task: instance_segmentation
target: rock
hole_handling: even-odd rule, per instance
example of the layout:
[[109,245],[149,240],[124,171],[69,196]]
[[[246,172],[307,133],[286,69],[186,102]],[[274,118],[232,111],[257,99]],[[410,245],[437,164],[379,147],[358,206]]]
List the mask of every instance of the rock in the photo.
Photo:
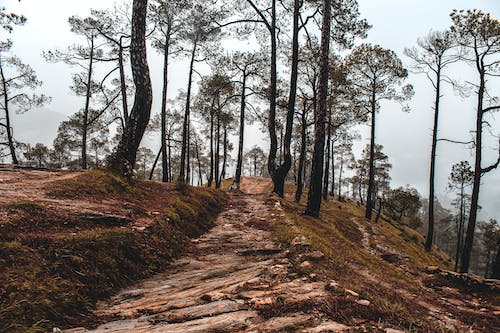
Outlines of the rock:
[[381,258],[386,261],[390,263],[399,263],[401,260],[400,256],[396,254],[390,253],[385,254],[381,255]]
[[322,323],[315,327],[303,329],[300,333],[317,333],[336,332],[347,332],[349,329],[349,327],[340,323],[335,322],[331,321],[327,321]]
[[385,333],[406,333],[403,331],[399,330],[390,328],[386,328],[385,331]]
[[364,306],[369,306],[371,304],[370,301],[363,299],[359,300],[357,300],[356,303]]
[[309,252],[302,255],[301,257],[306,260],[314,261],[318,261],[322,259],[324,259],[325,256],[323,252],[319,251],[312,251],[314,252]]
[[346,295],[351,296],[357,298],[359,298],[359,294],[358,293],[354,291],[349,289],[345,289],[344,292]]
[[101,225],[110,226],[122,226],[130,224],[133,221],[130,218],[116,215],[104,214],[93,212],[80,212],[76,214],[77,218],[89,222]]
[[344,292],[343,288],[335,281],[333,280],[325,286],[325,289],[332,292],[337,293],[342,293]]
[[296,331],[296,329],[312,320],[311,316],[305,315],[295,315],[297,316],[281,317],[274,317],[267,320],[257,327],[258,332],[269,332]]
[[317,275],[313,273],[311,274],[309,274],[309,278],[312,280],[315,280],[317,277]]
[[254,308],[258,310],[267,307],[265,306],[269,306],[275,303],[275,302],[274,298],[270,297],[264,297],[266,298],[261,298],[253,299],[249,302],[253,305]]
[[244,256],[251,256],[266,255],[270,255],[280,253],[282,250],[279,248],[265,248],[261,249],[250,249],[242,251],[238,251],[238,254]]
[[211,293],[207,293],[202,296],[201,297],[202,300],[206,302],[212,302],[224,299],[226,295],[222,293],[218,292],[209,292]]
[[312,266],[310,262],[309,261],[305,261],[300,264],[300,268],[305,269],[310,268]]
[[437,274],[441,272],[441,268],[440,270],[439,267],[435,266],[428,266],[427,268],[426,266],[425,272],[431,274]]
[[306,238],[305,236],[301,235],[296,237],[291,241],[291,243],[293,246],[304,247],[310,247],[311,244],[310,243]]

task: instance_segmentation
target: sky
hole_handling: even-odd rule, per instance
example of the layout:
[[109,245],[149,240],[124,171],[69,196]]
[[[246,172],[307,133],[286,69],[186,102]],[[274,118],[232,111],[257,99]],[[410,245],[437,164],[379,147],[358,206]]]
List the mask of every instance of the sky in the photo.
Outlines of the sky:
[[[78,110],[82,104],[82,98],[74,96],[69,89],[73,69],[63,64],[47,64],[41,56],[42,51],[64,48],[75,42],[75,37],[69,30],[68,17],[77,14],[81,16],[88,15],[90,8],[101,9],[110,8],[115,0],[95,0],[79,1],[57,0],[0,0],[0,6],[5,6],[9,11],[24,15],[29,19],[25,26],[16,28],[10,37],[14,42],[13,52],[36,70],[44,85],[40,92],[52,97],[52,102],[42,109],[15,116],[14,123],[16,139],[27,142],[41,142],[50,145],[55,136],[59,123]],[[424,75],[411,74],[407,82],[414,85],[415,95],[410,103],[411,113],[404,113],[398,104],[383,103],[378,119],[378,125],[376,137],[377,143],[382,144],[393,165],[391,173],[393,187],[409,184],[417,188],[425,198],[428,194],[428,175],[433,113],[433,89]],[[452,9],[480,9],[500,19],[500,0],[358,0],[362,17],[366,18],[372,27],[365,42],[374,43],[395,51],[406,65],[411,62],[403,54],[404,48],[416,45],[417,38],[425,36],[431,30],[443,30],[451,24],[449,16]],[[439,135],[444,138],[469,141],[471,137],[470,132],[474,124],[474,98],[463,99],[447,87],[443,93]],[[437,159],[436,191],[441,202],[448,204],[454,195],[446,190],[447,180],[452,165],[462,160],[473,161],[473,153],[466,147],[440,141],[438,148]],[[485,176],[481,188],[480,203],[483,207],[479,217],[484,219],[493,218],[500,220],[500,168]],[[171,64],[170,89],[171,94],[186,86],[188,70],[185,61]],[[161,91],[161,58],[149,48],[149,59],[155,96],[159,96]],[[448,74],[463,79],[475,80],[474,71],[462,65],[449,68]],[[484,149],[484,166],[496,159],[497,143],[492,139],[486,142]],[[267,145],[260,134],[256,134],[256,126],[246,132],[246,147],[261,144]],[[368,126],[358,128],[364,137],[356,146],[357,154],[368,141]],[[492,120],[492,133],[500,135],[500,122]],[[500,81],[491,82],[494,91],[500,92]],[[156,97],[152,110],[158,110],[160,100]],[[156,146],[152,139],[146,139],[148,145]]]

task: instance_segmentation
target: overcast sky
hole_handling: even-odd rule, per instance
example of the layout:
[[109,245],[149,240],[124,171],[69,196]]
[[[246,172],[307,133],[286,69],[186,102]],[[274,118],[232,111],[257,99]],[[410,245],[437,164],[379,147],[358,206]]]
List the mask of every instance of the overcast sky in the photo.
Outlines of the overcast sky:
[[[42,51],[57,48],[64,48],[75,41],[67,22],[69,16],[77,14],[81,16],[89,15],[89,8],[103,9],[111,7],[115,0],[90,0],[84,1],[50,0],[41,1],[37,0],[0,0],[0,6],[4,6],[10,11],[24,15],[29,19],[25,27],[17,27],[11,37],[14,42],[13,52],[37,70],[40,79],[44,81],[43,92],[53,98],[52,103],[42,110],[34,110],[27,114],[17,116],[14,123],[16,137],[19,141],[52,143],[59,123],[81,107],[83,98],[73,96],[69,89],[72,70],[63,64],[46,64],[41,56]],[[398,105],[384,102],[378,119],[377,142],[382,144],[393,165],[391,186],[395,187],[410,184],[416,187],[424,197],[428,195],[427,185],[433,112],[432,107],[433,96],[432,87],[423,75],[411,75],[408,82],[414,85],[416,94],[411,102],[411,113],[403,113]],[[403,54],[403,48],[415,45],[417,38],[424,36],[432,29],[439,30],[447,28],[451,23],[449,16],[452,9],[469,9],[476,8],[492,13],[494,17],[500,18],[500,0],[358,0],[362,14],[373,27],[369,32],[368,41],[396,51],[405,63],[409,63]],[[445,89],[442,104],[440,137],[469,141],[474,123],[474,99],[461,99],[449,89]],[[448,143],[440,143],[438,148],[437,181],[436,187],[440,200],[448,204],[452,195],[446,191],[447,178],[453,164],[463,160],[473,161],[473,153],[462,146]],[[500,218],[500,170],[496,170],[484,177],[479,203],[484,207],[480,218]],[[170,86],[171,95],[178,90],[185,87],[187,80],[187,69],[184,63],[174,63],[171,69]],[[149,54],[155,94],[159,96],[161,89],[161,61],[150,49]],[[462,79],[475,80],[474,71],[461,66],[451,68],[448,74]],[[496,140],[489,140],[485,146],[484,165],[494,160],[497,147]],[[261,142],[250,130],[245,141],[247,147]],[[361,128],[364,138],[357,146],[357,152],[368,142],[366,126]],[[492,121],[493,134],[500,134],[500,125],[498,121]],[[500,84],[497,80],[491,87],[500,95]],[[155,102],[155,110],[160,104]]]

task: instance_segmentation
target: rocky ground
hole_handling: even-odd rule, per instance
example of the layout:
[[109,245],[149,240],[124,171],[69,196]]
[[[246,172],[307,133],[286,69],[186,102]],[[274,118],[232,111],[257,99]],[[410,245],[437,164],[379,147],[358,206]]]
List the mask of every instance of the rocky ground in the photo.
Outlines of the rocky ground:
[[[270,231],[266,230],[268,221],[283,216],[279,206],[265,199],[265,193],[269,185],[267,180],[258,182],[245,179],[242,184],[242,191],[247,194],[231,194],[231,205],[218,219],[216,227],[202,237],[194,240],[190,253],[177,261],[165,272],[121,292],[98,307],[97,313],[106,323],[90,331],[83,328],[70,329],[64,332],[237,332],[277,332],[281,331],[324,332],[342,331],[348,329],[346,325],[327,320],[319,313],[303,310],[329,296],[328,285],[321,281],[315,281],[315,277],[299,278],[293,269],[286,252],[282,250]],[[286,315],[281,313],[280,308],[287,308]]]

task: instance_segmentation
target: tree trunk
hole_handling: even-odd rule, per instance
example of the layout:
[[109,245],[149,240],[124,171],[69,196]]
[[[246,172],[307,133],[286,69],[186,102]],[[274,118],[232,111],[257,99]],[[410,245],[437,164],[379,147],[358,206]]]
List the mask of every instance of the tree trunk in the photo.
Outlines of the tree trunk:
[[151,169],[148,180],[152,180],[154,173],[155,170],[160,157],[162,153],[163,148],[162,146],[157,154]]
[[165,144],[166,132],[166,119],[167,99],[168,77],[169,54],[170,38],[170,33],[168,28],[164,48],[163,80],[162,100],[161,115],[161,140],[162,172],[162,181],[167,183],[168,179],[168,175],[167,164],[168,164],[167,157],[167,148]]
[[242,90],[241,95],[240,118],[239,139],[237,164],[234,181],[231,188],[239,190],[242,171],[243,152],[244,136],[245,114],[245,109],[246,103],[245,99],[246,95],[246,85],[247,75],[246,68],[243,72]]
[[88,74],[86,88],[86,96],[85,105],[83,113],[82,128],[81,158],[81,166],[84,170],[88,168],[87,155],[87,148],[88,122],[88,115],[90,106],[90,102],[92,91],[91,89],[92,87],[93,61],[94,57],[94,38],[92,35],[91,40],[90,54],[89,63]]
[[480,73],[480,84],[478,92],[478,102],[477,109],[476,130],[475,153],[475,164],[473,186],[470,211],[463,251],[462,256],[460,273],[468,273],[473,243],[477,214],[479,194],[481,179],[482,138],[483,110],[483,98],[485,90],[485,79],[484,72],[480,66],[477,68],[481,68]]
[[492,268],[492,273],[491,278],[496,279],[500,279],[500,238],[497,243],[497,249],[495,259]]
[[323,199],[326,200],[328,199],[329,182],[330,160],[330,151],[331,125],[331,115],[329,120],[327,130],[327,134],[326,157],[324,174],[323,195]]
[[219,170],[220,150],[220,106],[219,104],[219,109],[217,113],[216,142],[215,164],[215,182],[216,188],[220,188],[219,175]]
[[187,134],[186,155],[186,170],[185,183],[188,184],[190,183],[191,167],[191,134],[190,117],[188,117],[187,122]]
[[300,202],[302,196],[303,186],[303,171],[305,162],[306,146],[307,125],[306,112],[307,110],[306,101],[304,101],[303,106],[303,110],[301,116],[301,145],[299,159],[299,164],[297,174],[297,187],[295,195],[295,202]]
[[372,91],[371,106],[371,134],[370,145],[369,168],[369,178],[367,196],[366,208],[365,217],[371,221],[373,206],[373,200],[372,195],[373,197],[374,183],[374,165],[375,143],[375,137],[376,115],[376,99],[375,86]]
[[223,142],[223,161],[221,173],[219,183],[219,187],[226,175],[227,154],[227,147],[228,143],[227,138],[227,124],[224,125]]
[[340,157],[339,177],[338,184],[338,200],[341,201],[342,199],[341,195],[342,185],[342,177],[344,160],[343,151],[342,154]]
[[276,129],[275,125],[276,119],[276,109],[277,87],[277,58],[276,13],[276,0],[272,0],[271,5],[271,23],[269,27],[271,42],[271,57],[270,80],[270,103],[268,125],[268,129],[270,136],[270,147],[268,159],[268,170],[274,184],[273,192],[280,194],[283,193],[284,183],[279,189],[277,185],[281,182],[276,179],[275,173],[276,169],[277,141]]
[[429,187],[429,194],[428,217],[428,231],[425,246],[427,252],[431,251],[432,247],[432,242],[434,230],[434,196],[435,167],[436,159],[437,141],[438,127],[439,113],[440,91],[440,85],[441,67],[441,63],[439,60],[438,64],[438,68],[436,76],[436,92],[434,110],[434,121],[432,141],[431,158],[430,170]]
[[207,182],[207,186],[211,188],[212,184],[214,177],[214,112],[212,109],[210,112],[210,174]]
[[13,165],[17,165],[19,163],[16,154],[14,142],[10,120],[9,104],[8,89],[2,63],[1,54],[0,55],[0,73],[2,81],[3,86],[4,98],[5,122],[5,126],[10,153]]
[[[284,183],[291,166],[291,154],[290,149],[293,130],[293,123],[295,112],[295,106],[297,86],[299,51],[299,28],[300,12],[302,1],[298,0],[294,0],[293,22],[292,43],[292,54],[290,88],[287,109],[284,140],[282,144],[283,156],[283,162],[279,167],[275,167],[270,170],[274,185],[273,192],[277,193],[279,196],[284,197]],[[274,7],[273,22],[274,26],[276,22],[275,9]],[[275,126],[273,118],[273,124],[269,125]]]
[[122,103],[124,122],[124,126],[128,125],[129,117],[128,108],[127,93],[127,89],[124,66],[123,55],[122,37],[120,37],[119,44],[119,52],[118,57],[120,77],[120,86],[122,98]]
[[332,139],[330,139],[331,143],[330,144],[331,154],[330,152],[331,162],[331,190],[330,194],[333,198],[335,194],[335,164],[334,145],[334,140]]
[[379,221],[381,215],[382,207],[383,203],[382,198],[379,197],[378,200],[378,208],[376,217],[375,221],[376,225]]
[[190,158],[186,156],[189,131],[190,104],[192,84],[192,78],[194,70],[194,63],[196,54],[197,46],[197,40],[195,40],[191,54],[190,67],[187,90],[185,110],[183,124],[181,155],[179,181],[186,182],[186,162]]
[[322,185],[325,136],[325,124],[327,109],[329,60],[330,38],[331,16],[331,0],[323,0],[323,19],[321,33],[321,44],[320,73],[318,89],[319,90],[318,99],[318,108],[315,120],[315,138],[312,164],[310,189],[308,195],[308,200],[305,214],[314,217],[318,217],[320,212],[322,189]]
[[199,140],[195,139],[195,149],[196,157],[198,165],[198,178],[199,178],[198,182],[198,186],[202,186],[203,177],[202,176],[202,169],[200,157],[199,152],[199,148],[198,141]]
[[464,219],[464,183],[463,181],[461,185],[460,202],[460,215],[459,226],[457,236],[457,243],[455,259],[455,272],[458,272],[459,263],[462,246],[463,235]]
[[136,161],[136,154],[149,120],[152,101],[152,90],[147,60],[145,36],[146,28],[147,1],[139,0],[133,0],[133,6],[132,29],[132,37],[130,50],[131,58],[132,73],[136,89],[134,103],[130,115],[129,120],[116,151],[111,158],[109,168],[113,171],[122,175],[130,179],[133,173],[133,169]]

